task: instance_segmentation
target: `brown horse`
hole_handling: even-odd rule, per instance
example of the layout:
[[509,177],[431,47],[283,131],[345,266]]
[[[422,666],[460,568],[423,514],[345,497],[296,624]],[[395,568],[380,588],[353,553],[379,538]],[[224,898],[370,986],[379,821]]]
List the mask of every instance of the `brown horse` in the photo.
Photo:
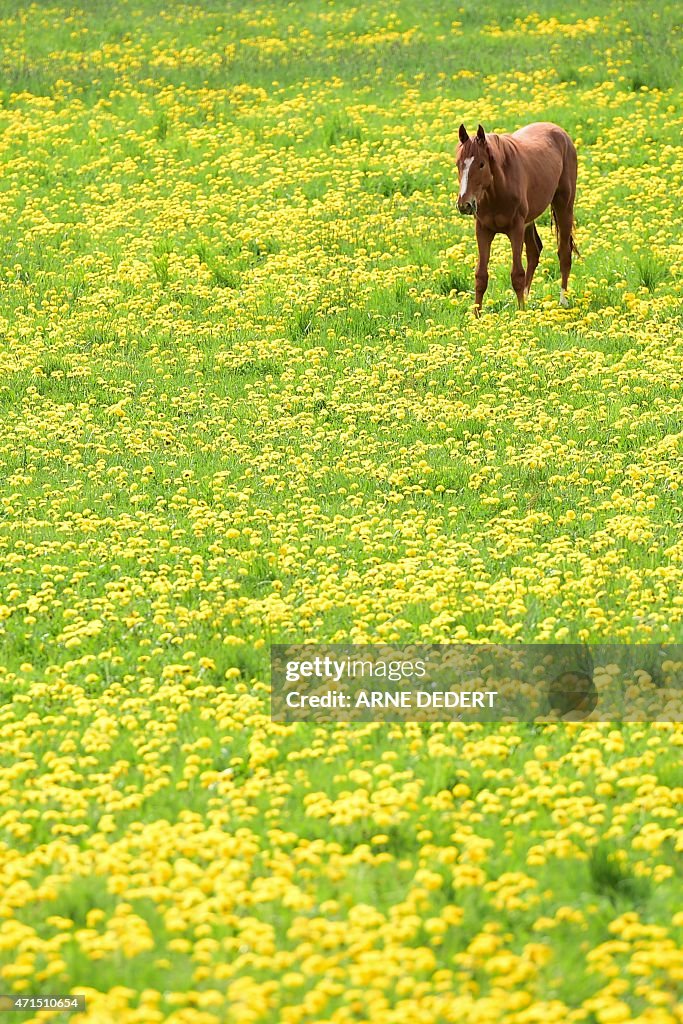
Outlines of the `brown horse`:
[[[576,190],[577,170],[576,150],[570,136],[556,124],[542,122],[528,125],[511,134],[486,134],[480,124],[474,138],[469,137],[464,125],[459,128],[460,143],[456,157],[460,180],[458,207],[461,213],[475,217],[479,258],[475,275],[475,313],[479,315],[488,280],[488,265],[492,241],[497,232],[509,236],[512,249],[511,281],[518,300],[519,308],[523,310],[543,246],[534,222],[550,204],[556,231],[561,275],[560,304],[568,305],[566,295],[573,252],[578,253],[572,234],[574,225],[573,210]],[[527,266],[525,271],[522,261],[522,245],[526,246]]]

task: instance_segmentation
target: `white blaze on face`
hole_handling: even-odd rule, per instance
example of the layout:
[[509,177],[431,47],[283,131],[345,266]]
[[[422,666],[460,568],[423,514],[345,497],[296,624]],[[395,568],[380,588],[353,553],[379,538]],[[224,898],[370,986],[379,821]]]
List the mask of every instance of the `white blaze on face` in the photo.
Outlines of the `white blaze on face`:
[[465,160],[464,163],[459,196],[461,198],[465,195],[467,187],[468,178],[470,166],[473,163],[474,157],[470,157]]

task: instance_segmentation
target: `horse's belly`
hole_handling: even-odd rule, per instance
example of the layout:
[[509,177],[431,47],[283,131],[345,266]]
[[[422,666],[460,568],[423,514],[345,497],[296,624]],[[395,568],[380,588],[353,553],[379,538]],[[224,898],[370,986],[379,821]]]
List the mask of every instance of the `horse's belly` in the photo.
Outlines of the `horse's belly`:
[[537,190],[528,196],[528,213],[526,219],[527,224],[532,222],[538,218],[549,206],[555,194],[557,183],[552,189],[544,190],[541,194]]
[[563,157],[557,150],[546,151],[533,153],[527,165],[526,172],[526,195],[528,210],[527,223],[531,222],[541,215],[549,206],[559,185],[563,168]]

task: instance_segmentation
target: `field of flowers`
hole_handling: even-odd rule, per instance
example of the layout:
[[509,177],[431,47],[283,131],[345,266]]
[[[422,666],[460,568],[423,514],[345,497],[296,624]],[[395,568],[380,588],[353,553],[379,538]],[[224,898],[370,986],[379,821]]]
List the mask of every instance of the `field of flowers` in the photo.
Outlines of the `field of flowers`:
[[[12,1013],[8,1020],[85,1024],[680,1024],[681,1008],[683,729],[676,724],[312,726],[270,722],[268,652],[271,642],[683,641],[683,105],[677,4],[538,0],[520,15],[502,0],[456,5],[408,0],[154,3],[144,0],[68,5],[0,1],[0,467],[0,994],[86,992],[85,1014]],[[579,148],[578,247],[567,310],[558,306],[558,264],[548,218],[538,225],[545,245],[527,313],[516,313],[506,239],[496,241],[484,316],[473,319],[474,224],[457,216],[454,156],[459,123],[502,131],[547,118],[565,126]]]

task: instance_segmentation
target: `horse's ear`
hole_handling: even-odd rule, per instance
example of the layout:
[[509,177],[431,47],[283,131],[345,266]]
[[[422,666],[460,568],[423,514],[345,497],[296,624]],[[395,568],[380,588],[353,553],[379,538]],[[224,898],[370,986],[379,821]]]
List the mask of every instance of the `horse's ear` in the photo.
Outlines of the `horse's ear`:
[[477,133],[477,140],[482,143],[485,143],[486,139],[484,128],[479,123]]
[[467,131],[464,125],[465,124],[461,124],[459,128],[459,136],[460,142],[464,145],[469,139]]

